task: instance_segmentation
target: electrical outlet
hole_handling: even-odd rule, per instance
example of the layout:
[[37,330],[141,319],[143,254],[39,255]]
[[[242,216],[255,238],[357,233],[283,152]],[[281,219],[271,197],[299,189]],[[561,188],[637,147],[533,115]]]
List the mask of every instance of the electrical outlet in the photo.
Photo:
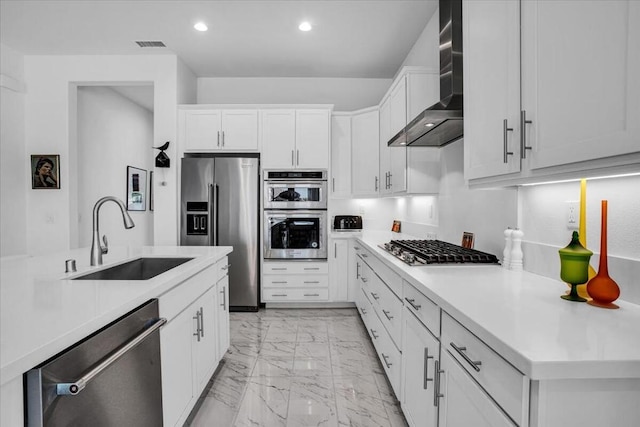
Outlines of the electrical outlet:
[[570,229],[577,230],[579,227],[579,201],[567,201],[566,204],[566,220],[567,228]]

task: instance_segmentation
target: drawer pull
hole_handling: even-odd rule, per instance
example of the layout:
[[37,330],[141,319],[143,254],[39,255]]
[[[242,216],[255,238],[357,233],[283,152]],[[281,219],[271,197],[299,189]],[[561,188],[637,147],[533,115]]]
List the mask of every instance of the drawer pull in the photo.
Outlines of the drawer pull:
[[361,277],[362,281],[366,283],[368,282],[368,279],[362,276]]
[[372,297],[376,300],[380,299],[379,298],[378,294],[371,292]]
[[392,318],[394,317],[389,315],[390,311],[384,310],[384,309],[382,310],[384,314],[387,318],[389,320],[394,319]]
[[223,270],[228,270],[230,268],[231,264],[228,264],[226,265],[220,268]]
[[271,296],[276,297],[287,297],[287,294],[274,294]]
[[317,297],[321,296],[317,293],[313,293],[315,294],[304,294],[305,297]]
[[302,283],[309,284],[318,284],[321,282],[317,281],[305,281]]
[[376,335],[375,330],[374,331],[371,327],[370,329],[371,333],[373,338],[376,339],[380,336]]
[[305,267],[304,270],[307,271],[316,271],[320,269],[319,267]]
[[428,347],[424,347],[424,374],[423,389],[427,390],[428,388],[428,382],[433,381],[433,378],[428,378],[428,361],[429,359],[433,359],[433,356],[429,356]]
[[367,313],[365,309],[363,308],[361,308],[361,313],[364,315],[368,314]]
[[444,397],[444,394],[440,393],[440,375],[444,373],[445,371],[441,369],[440,368],[440,364],[438,360],[435,361],[434,392],[434,406],[437,407],[439,406],[439,399],[440,397]]
[[368,256],[369,255],[365,254],[360,255],[365,258],[368,258]]
[[359,279],[360,277],[360,265],[358,261],[356,264],[356,279]]
[[287,269],[287,267],[274,267],[270,269],[273,271],[286,271]]
[[450,344],[458,354],[463,357],[465,361],[469,363],[473,368],[475,371],[480,372],[480,365],[482,364],[481,361],[474,361],[465,353],[466,349],[466,347],[460,347],[456,346],[452,341]]
[[405,299],[416,311],[420,310],[421,306],[422,305],[416,304],[415,303],[415,299],[410,299],[405,297]]
[[354,248],[356,251],[360,250],[360,247],[354,246]]
[[392,365],[393,364],[387,361],[389,360],[387,360],[389,356],[388,356],[383,353],[381,353],[381,355],[387,368],[390,368]]
[[285,281],[273,281],[270,283],[275,284],[286,284],[289,282]]

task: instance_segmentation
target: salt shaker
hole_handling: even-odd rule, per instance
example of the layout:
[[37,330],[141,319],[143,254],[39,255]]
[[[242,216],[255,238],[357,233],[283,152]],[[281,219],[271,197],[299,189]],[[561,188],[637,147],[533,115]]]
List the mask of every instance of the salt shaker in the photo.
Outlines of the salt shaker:
[[504,231],[505,241],[505,245],[503,253],[503,257],[502,264],[503,268],[510,269],[510,264],[512,245],[512,234],[513,230],[509,227]]
[[512,233],[512,244],[510,260],[510,269],[516,271],[523,271],[523,264],[522,239],[524,233],[520,230],[516,228]]

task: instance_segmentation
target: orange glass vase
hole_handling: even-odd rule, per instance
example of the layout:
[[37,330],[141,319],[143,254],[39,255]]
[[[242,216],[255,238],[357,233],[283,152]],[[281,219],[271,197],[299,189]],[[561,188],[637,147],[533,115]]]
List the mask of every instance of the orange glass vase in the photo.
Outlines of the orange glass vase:
[[601,237],[601,242],[599,266],[599,270],[596,276],[591,279],[587,284],[587,291],[592,300],[587,303],[604,308],[616,309],[620,307],[612,303],[620,296],[620,291],[619,287],[615,281],[611,279],[608,273],[607,246],[607,200],[602,200]]

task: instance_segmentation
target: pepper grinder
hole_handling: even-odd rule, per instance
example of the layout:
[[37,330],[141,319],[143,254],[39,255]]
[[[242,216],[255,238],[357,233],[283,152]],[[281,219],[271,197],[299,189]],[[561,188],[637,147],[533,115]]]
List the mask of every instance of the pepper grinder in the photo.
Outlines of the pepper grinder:
[[516,271],[523,271],[523,254],[521,244],[524,233],[520,230],[516,228],[512,233],[512,246],[510,260],[510,269]]
[[504,232],[505,242],[505,246],[503,252],[503,256],[502,267],[510,270],[510,264],[512,245],[512,235],[513,231],[509,226]]

